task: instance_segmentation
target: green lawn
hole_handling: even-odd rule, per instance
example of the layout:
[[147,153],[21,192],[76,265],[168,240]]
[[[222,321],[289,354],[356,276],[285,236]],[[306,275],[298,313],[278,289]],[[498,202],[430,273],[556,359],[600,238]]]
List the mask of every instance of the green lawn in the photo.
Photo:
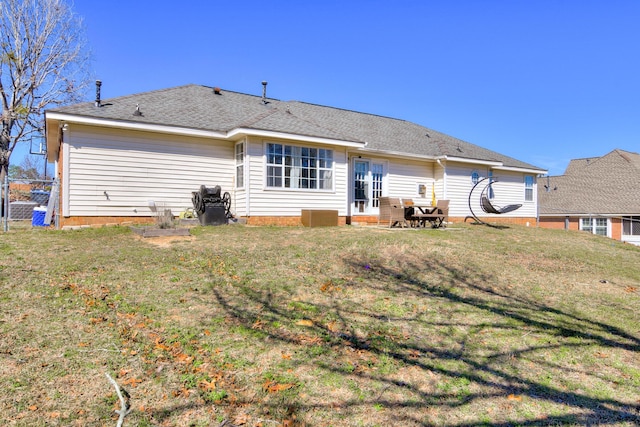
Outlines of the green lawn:
[[640,424],[640,248],[584,233],[517,227],[503,229],[457,224],[445,230],[391,230],[374,227],[295,228],[229,226],[192,229],[193,237],[174,240],[141,238],[123,227],[61,231],[15,227],[0,236],[0,406],[6,426],[115,426],[119,401],[104,373],[108,373],[130,393],[133,410],[125,420],[125,426],[219,426],[225,421],[242,426],[474,426],[603,425],[632,426]]

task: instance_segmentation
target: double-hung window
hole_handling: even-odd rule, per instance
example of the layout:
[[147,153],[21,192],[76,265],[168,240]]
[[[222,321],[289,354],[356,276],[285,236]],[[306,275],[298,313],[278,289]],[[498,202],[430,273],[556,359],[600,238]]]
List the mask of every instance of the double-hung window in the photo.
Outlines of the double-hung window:
[[244,176],[245,146],[244,142],[240,142],[235,145],[235,154],[236,176],[236,188],[240,188],[244,187]]
[[272,143],[267,143],[267,175],[266,179],[267,187],[276,188],[299,189],[328,190],[333,189],[333,151],[328,149],[314,148]]
[[526,175],[525,178],[525,201],[533,201],[534,199],[534,177],[530,175]]
[[598,217],[596,218],[586,217],[580,219],[580,230],[589,232],[595,234],[604,236],[608,236],[608,222],[607,218]]

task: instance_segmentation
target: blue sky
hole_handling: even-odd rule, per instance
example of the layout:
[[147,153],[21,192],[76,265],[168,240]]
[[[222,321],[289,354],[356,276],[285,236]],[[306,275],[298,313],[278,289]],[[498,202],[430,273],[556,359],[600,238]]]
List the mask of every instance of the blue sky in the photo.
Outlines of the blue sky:
[[541,0],[379,1],[333,0],[311,1],[243,1],[75,0],[74,9],[83,18],[88,42],[93,53],[95,77],[103,81],[102,96],[107,98],[193,83],[214,86],[233,91],[262,95],[261,80],[268,80],[268,97],[320,104],[408,120],[547,169],[553,175],[562,173],[570,159],[603,155],[616,148],[639,152],[640,144],[640,1]]

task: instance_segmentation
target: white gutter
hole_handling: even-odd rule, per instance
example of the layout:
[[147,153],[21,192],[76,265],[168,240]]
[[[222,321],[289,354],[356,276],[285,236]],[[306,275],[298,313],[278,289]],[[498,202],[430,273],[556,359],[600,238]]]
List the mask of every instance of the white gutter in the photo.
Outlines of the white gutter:
[[241,136],[252,136],[275,139],[283,139],[301,141],[317,144],[350,147],[355,147],[357,148],[366,146],[366,143],[361,142],[338,140],[327,138],[300,135],[274,131],[268,131],[244,128],[236,128],[227,133],[226,134],[226,138],[231,139]]
[[363,147],[367,144],[362,142],[336,140],[327,138],[296,135],[282,132],[268,131],[243,128],[237,128],[227,132],[222,132],[188,128],[176,126],[171,126],[133,122],[121,121],[109,119],[93,118],[52,112],[46,114],[46,120],[55,120],[78,124],[133,130],[200,137],[233,140],[245,136],[255,136],[265,138],[272,138],[302,141],[318,144],[327,145],[351,147]]
[[[404,152],[391,151],[383,150],[375,150],[363,148],[359,148],[361,149],[351,151],[352,153],[355,152],[365,154],[376,154],[381,156],[392,157],[407,159],[416,159],[429,160],[434,161],[442,156],[432,156],[412,154],[408,154]],[[364,148],[367,144],[366,142]]]
[[217,138],[226,139],[225,133],[180,127],[119,121],[108,119],[101,119],[78,116],[56,113],[46,113],[46,120],[57,120],[69,123],[107,127],[144,131],[155,132],[203,137]]
[[62,162],[63,166],[62,181],[62,186],[59,187],[62,197],[62,201],[61,212],[63,217],[67,217],[71,215],[69,214],[70,206],[70,195],[69,197],[70,189],[70,152],[67,141],[69,137],[68,135],[69,131],[65,130],[64,132],[60,149],[62,150]]
[[504,163],[497,161],[492,161],[476,159],[463,158],[457,157],[452,157],[447,156],[443,157],[448,161],[462,163],[468,163],[485,165],[490,166],[493,168],[497,167],[501,167]]
[[[436,159],[437,164],[441,167],[443,168],[443,199],[447,199],[447,186],[446,188],[447,182],[447,172],[445,164],[444,166],[441,159]],[[435,178],[434,176],[434,180],[435,182]]]
[[497,170],[508,171],[521,172],[535,174],[545,174],[549,172],[545,170],[543,170],[532,169],[526,168],[511,167],[503,166],[496,166],[498,167],[494,167],[491,169]]

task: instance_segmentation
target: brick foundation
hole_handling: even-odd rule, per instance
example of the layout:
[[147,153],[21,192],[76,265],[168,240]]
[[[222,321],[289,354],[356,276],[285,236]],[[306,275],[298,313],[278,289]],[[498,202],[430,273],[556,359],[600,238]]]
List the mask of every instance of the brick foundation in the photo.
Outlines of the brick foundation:
[[[68,217],[60,218],[60,227],[89,226],[96,227],[110,225],[129,225],[152,224],[156,221],[156,217],[107,217],[101,216],[87,217]],[[303,226],[302,221],[300,216],[255,216],[245,218],[247,225],[258,226]],[[354,216],[350,217],[338,216],[338,226],[350,225],[371,226],[375,226],[379,224],[378,216],[371,215],[367,216]],[[481,217],[482,220],[492,224],[516,224],[526,226],[537,226],[536,218],[524,218],[502,217],[494,216],[496,217]],[[449,223],[461,223],[466,219],[462,217],[449,217]],[[549,228],[556,228],[549,222],[542,220],[540,226],[545,226]],[[466,221],[473,222],[473,219]]]
[[156,217],[103,217],[105,216],[88,217],[82,216],[84,217],[64,217],[60,218],[60,228],[69,227],[88,226],[95,227],[106,226],[121,225],[126,226],[131,225],[152,224],[156,222]]

